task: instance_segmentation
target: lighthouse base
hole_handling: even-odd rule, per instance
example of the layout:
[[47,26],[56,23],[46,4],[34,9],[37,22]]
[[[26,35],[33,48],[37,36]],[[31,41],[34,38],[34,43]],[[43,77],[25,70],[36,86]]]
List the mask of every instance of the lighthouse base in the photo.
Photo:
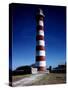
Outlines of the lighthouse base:
[[45,67],[38,67],[38,71],[43,71],[44,72],[45,71]]
[[49,74],[50,73],[49,70],[44,69],[46,70],[44,70],[43,68],[42,70],[38,70],[38,74],[39,73],[43,74],[41,73]]

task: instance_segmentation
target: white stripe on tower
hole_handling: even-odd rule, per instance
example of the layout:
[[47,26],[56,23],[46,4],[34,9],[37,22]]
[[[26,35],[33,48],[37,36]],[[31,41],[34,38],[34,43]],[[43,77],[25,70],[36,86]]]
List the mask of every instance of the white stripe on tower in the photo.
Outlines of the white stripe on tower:
[[44,20],[39,20],[39,24],[40,26],[44,26],[43,21]]
[[45,46],[45,44],[44,40],[38,40],[37,43],[37,47],[38,45]]
[[44,67],[43,66],[45,67],[46,65],[45,61],[40,61],[36,63],[36,66]]
[[39,30],[37,33],[37,35],[41,35],[44,36],[44,31],[43,30]]
[[42,10],[40,9],[39,8],[39,12],[38,12],[36,17],[37,21],[37,27],[36,40],[36,67],[37,67],[39,71],[45,71],[46,66],[45,57],[45,48],[44,35],[44,15]]
[[45,56],[45,50],[39,50],[37,51],[36,52],[36,56]]

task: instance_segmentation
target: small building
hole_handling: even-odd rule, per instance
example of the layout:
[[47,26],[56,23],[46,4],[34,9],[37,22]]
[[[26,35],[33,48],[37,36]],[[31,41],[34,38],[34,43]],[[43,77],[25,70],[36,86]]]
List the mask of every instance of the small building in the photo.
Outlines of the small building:
[[38,73],[37,68],[35,68],[31,67],[31,74],[37,74]]

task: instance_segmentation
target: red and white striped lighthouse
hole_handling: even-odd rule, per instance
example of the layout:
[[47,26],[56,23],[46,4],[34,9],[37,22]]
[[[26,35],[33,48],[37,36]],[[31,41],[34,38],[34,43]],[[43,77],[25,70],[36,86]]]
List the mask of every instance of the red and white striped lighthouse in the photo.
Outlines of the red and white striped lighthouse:
[[42,10],[40,8],[36,16],[37,25],[36,36],[36,66],[38,69],[38,71],[45,71],[46,67],[45,54],[45,47],[44,34],[44,15]]

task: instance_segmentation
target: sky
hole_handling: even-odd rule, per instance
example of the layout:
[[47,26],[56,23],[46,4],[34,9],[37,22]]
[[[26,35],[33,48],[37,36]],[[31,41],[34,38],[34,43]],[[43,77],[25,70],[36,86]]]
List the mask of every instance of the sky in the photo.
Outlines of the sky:
[[35,63],[36,55],[36,15],[38,8],[41,8],[42,9],[45,16],[44,21],[44,25],[45,41],[46,57],[46,64],[48,68],[50,66],[55,67],[59,64],[61,64],[65,63],[66,59],[66,7],[62,6],[53,6],[41,5],[37,5],[21,4],[13,4],[11,8],[12,8],[11,12],[12,20],[12,68],[13,70],[20,66],[26,65],[30,65]]

